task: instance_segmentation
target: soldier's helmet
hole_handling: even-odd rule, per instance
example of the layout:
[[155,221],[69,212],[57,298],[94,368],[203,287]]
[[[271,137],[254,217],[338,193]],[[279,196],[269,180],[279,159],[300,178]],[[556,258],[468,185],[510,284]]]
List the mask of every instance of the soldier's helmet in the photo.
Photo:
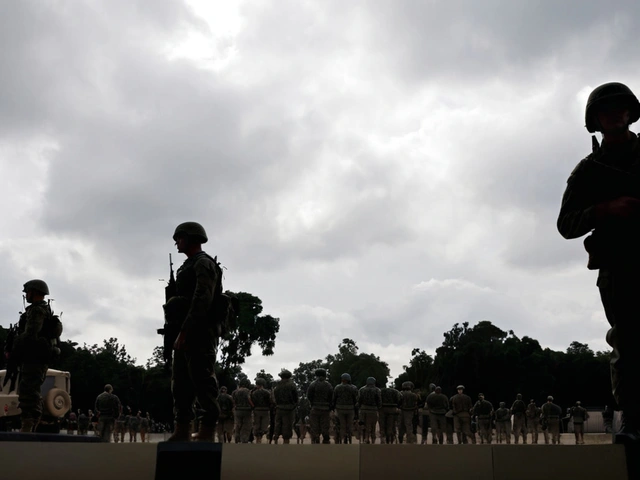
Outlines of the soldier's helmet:
[[49,295],[49,291],[48,286],[43,280],[38,279],[34,279],[26,282],[23,286],[23,292],[25,293],[29,290],[33,290],[38,292],[44,295]]
[[257,378],[255,382],[257,386],[260,386],[265,387],[266,385],[266,380],[264,378],[260,377],[261,378]]
[[435,392],[437,393],[441,393],[442,390],[440,386],[436,386],[435,388]]
[[208,240],[205,230],[201,224],[194,222],[184,222],[176,227],[173,237],[174,240],[181,236],[185,236],[194,238],[198,242],[202,244],[206,243]]
[[413,386],[412,382],[408,381],[406,381],[402,383],[402,389],[405,390],[409,390],[413,388]]
[[366,384],[369,385],[375,385],[376,381],[377,380],[373,377],[368,377],[366,380]]
[[283,369],[279,374],[279,376],[283,379],[288,379],[292,377],[292,373],[288,370],[287,369]]
[[227,388],[226,386],[222,386],[220,389],[220,393],[225,393],[227,392]]
[[249,379],[244,378],[240,380],[239,385],[240,387],[244,387],[246,388],[250,386],[250,382]]
[[478,396],[478,398],[483,399],[484,399],[484,395],[483,393],[479,393]]
[[315,376],[318,377],[325,378],[326,376],[326,370],[321,368],[315,370]]
[[436,389],[436,385],[433,383],[432,382],[429,386],[429,390],[432,391],[434,391]]
[[506,403],[504,402],[500,402],[499,404],[500,408],[504,408],[506,407]]
[[522,400],[522,394],[517,394],[516,398],[518,399],[516,400]]
[[581,402],[580,401],[576,401],[576,406],[581,406]]
[[547,398],[547,401],[552,401],[554,400],[553,396],[549,395]]
[[460,389],[464,390],[465,389],[464,385],[458,385],[456,389],[456,390],[460,390]]
[[621,83],[615,82],[611,82],[596,87],[591,93],[588,98],[585,113],[585,125],[590,134],[600,130],[600,126],[597,118],[597,110],[604,105],[623,105],[629,108],[630,117],[629,124],[636,122],[640,117],[640,103],[629,87]]
[[341,376],[341,380],[345,380],[349,382],[351,381],[351,377],[350,374],[346,373],[343,373]]
[[535,404],[535,400],[533,399],[531,399],[530,402],[530,404]]

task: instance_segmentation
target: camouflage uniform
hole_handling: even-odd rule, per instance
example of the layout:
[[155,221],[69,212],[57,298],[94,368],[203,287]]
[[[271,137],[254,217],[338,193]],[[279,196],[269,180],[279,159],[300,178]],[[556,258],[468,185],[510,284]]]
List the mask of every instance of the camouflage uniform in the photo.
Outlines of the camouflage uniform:
[[[615,441],[630,441],[636,443],[640,441],[640,350],[637,344],[640,337],[640,304],[637,299],[640,288],[640,250],[637,245],[640,234],[637,201],[640,197],[638,178],[640,171],[640,140],[627,127],[623,131],[603,132],[602,147],[592,136],[593,151],[575,167],[567,182],[557,223],[558,230],[565,239],[575,239],[592,232],[583,242],[589,256],[588,269],[599,270],[597,284],[606,316],[611,327],[607,333],[606,340],[613,349],[610,364],[613,395],[623,412],[622,427]],[[596,87],[589,97],[585,114],[586,126],[590,133],[603,130],[599,116],[612,109],[625,110],[629,113],[628,124],[636,122],[640,116],[640,103],[628,87],[619,83],[609,83]]]
[[400,433],[400,437],[402,437],[403,432],[406,432],[407,442],[409,444],[416,444],[416,438],[413,432],[413,418],[417,408],[419,397],[412,391],[414,387],[412,382],[405,382],[402,386],[402,396],[400,405],[401,413],[401,420],[403,428]]
[[[175,420],[180,433],[175,433],[171,440],[183,440],[185,430],[188,438],[189,423],[194,419],[194,405],[196,400],[203,412],[201,420],[201,438],[212,437],[219,413],[217,380],[214,374],[218,333],[218,326],[215,322],[214,299],[221,294],[221,270],[217,262],[203,251],[199,251],[187,258],[176,274],[176,296],[171,298],[165,306],[167,324],[180,325],[180,335],[176,343],[178,350],[173,352],[172,389]],[[192,222],[178,225],[173,237],[179,247],[186,242],[201,244],[207,241],[206,234],[201,226]],[[184,344],[179,343],[182,338]]]
[[340,429],[339,436],[342,441],[350,443],[352,436],[352,427],[355,415],[355,411],[359,398],[358,388],[350,383],[350,375],[347,379],[348,374],[343,374],[343,383],[338,384],[334,389],[332,403],[339,421]]
[[220,409],[220,414],[218,420],[217,427],[218,441],[221,443],[230,443],[234,429],[234,405],[232,396],[227,393],[227,388],[223,386],[220,390],[220,393],[218,397],[218,402]]
[[496,428],[496,435],[497,443],[502,443],[504,437],[507,444],[510,444],[511,430],[511,411],[507,408],[505,402],[500,402],[500,408],[495,412]]
[[444,436],[443,434],[446,428],[446,414],[449,409],[449,402],[447,396],[441,393],[441,387],[436,387],[435,391],[427,396],[426,401],[426,405],[429,411],[431,428],[432,430],[432,443],[436,444],[437,443],[444,444]]
[[557,405],[553,403],[553,397],[548,397],[548,401],[543,405],[541,410],[542,414],[543,429],[545,441],[545,444],[549,444],[549,437],[550,435],[553,444],[560,444],[560,430],[559,432],[560,417],[562,413],[562,409]]
[[394,388],[390,387],[386,387],[381,390],[381,396],[382,406],[379,418],[379,423],[381,443],[394,443],[397,437],[397,425],[399,413],[399,409],[398,408],[402,399],[402,394]]
[[466,444],[470,438],[472,443],[476,444],[475,437],[471,431],[471,412],[473,405],[470,397],[459,390],[464,390],[464,386],[458,386],[459,393],[452,397],[451,402],[454,418],[454,426],[455,430],[458,435],[458,441]]
[[148,435],[150,420],[148,414],[146,416],[142,417],[141,416],[140,425],[140,432],[141,442],[148,442],[149,440]]
[[[20,317],[19,326],[19,334],[15,340],[11,356],[15,357],[20,366],[18,386],[19,396],[19,406],[21,410],[22,432],[32,432],[39,422],[43,412],[43,402],[41,392],[41,387],[45,380],[49,362],[51,358],[51,345],[50,340],[42,335],[45,322],[52,314],[47,302],[43,300],[30,301],[33,290],[27,288],[32,281],[26,283],[24,290],[27,294],[27,300],[31,303]],[[40,292],[48,295],[48,287],[46,292]]]
[[281,434],[283,438],[283,443],[288,444],[293,434],[293,426],[295,419],[295,412],[298,401],[298,393],[297,388],[291,379],[291,372],[284,370],[279,375],[282,379],[273,391],[274,400],[276,405],[276,413],[274,433],[274,441],[276,444]]
[[270,419],[270,412],[272,401],[272,392],[262,387],[264,385],[258,385],[256,389],[251,394],[251,398],[254,405],[253,416],[253,433],[257,443],[262,443],[262,436],[268,432]]
[[584,422],[589,419],[589,415],[586,409],[582,407],[580,402],[577,402],[575,406],[571,408],[570,412],[570,416],[573,418],[574,432],[576,444],[584,444]]
[[359,390],[359,409],[360,419],[364,424],[364,442],[368,444],[376,442],[376,426],[378,422],[378,412],[381,407],[382,409],[381,393],[380,389],[375,385],[375,380],[372,376],[367,379],[367,385]]
[[122,411],[116,420],[114,432],[114,439],[115,443],[121,442],[124,443],[125,434],[126,430],[126,420],[125,415]]
[[523,439],[523,444],[527,444],[526,437],[526,405],[522,399],[522,395],[518,394],[516,399],[512,405],[511,410],[513,417],[513,434],[515,439],[513,443],[518,444],[520,435]]
[[537,407],[534,400],[531,400],[530,404],[527,407],[526,413],[527,423],[527,432],[531,434],[531,444],[538,444],[538,439],[540,427],[540,419],[541,409]]
[[253,405],[250,396],[250,391],[245,386],[241,386],[232,393],[233,402],[235,406],[235,414],[234,418],[235,422],[235,443],[248,443],[251,432],[252,409]]
[[141,422],[140,412],[135,416],[130,416],[129,421],[129,442],[137,442],[137,435],[140,430]]
[[473,407],[473,415],[477,417],[481,443],[491,444],[492,440],[492,418],[494,413],[492,404],[489,401],[485,400],[483,394],[479,394],[479,399]]
[[308,427],[308,421],[311,409],[309,399],[303,394],[301,398],[299,399],[297,409],[297,414],[298,436],[297,443],[303,443],[306,436],[307,431]]
[[322,434],[323,439],[322,443],[326,444],[330,443],[330,410],[332,402],[333,392],[333,388],[330,383],[326,381],[326,373],[322,368],[315,371],[317,379],[312,382],[308,389],[307,394],[311,407],[310,420],[310,426],[312,443],[320,443],[320,434]]
[[110,442],[113,428],[115,424],[115,420],[119,415],[121,411],[121,404],[119,398],[115,395],[111,393],[112,389],[110,385],[105,385],[105,391],[96,397],[95,408],[99,415],[98,431],[95,434],[101,437],[103,442]]
[[78,435],[87,435],[88,433],[88,427],[90,422],[90,418],[87,415],[82,412],[80,412],[78,416]]

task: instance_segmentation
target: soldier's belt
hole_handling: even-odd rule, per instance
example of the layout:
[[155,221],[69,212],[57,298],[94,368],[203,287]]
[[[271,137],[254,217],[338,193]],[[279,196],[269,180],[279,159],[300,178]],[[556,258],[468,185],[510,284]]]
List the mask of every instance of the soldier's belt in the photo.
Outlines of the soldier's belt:
[[293,410],[295,409],[295,405],[288,404],[285,404],[281,405],[276,405],[276,408],[280,410],[287,410],[285,411]]
[[264,407],[260,406],[262,407],[256,407],[255,406],[254,411],[267,411],[267,412],[271,409],[268,407]]

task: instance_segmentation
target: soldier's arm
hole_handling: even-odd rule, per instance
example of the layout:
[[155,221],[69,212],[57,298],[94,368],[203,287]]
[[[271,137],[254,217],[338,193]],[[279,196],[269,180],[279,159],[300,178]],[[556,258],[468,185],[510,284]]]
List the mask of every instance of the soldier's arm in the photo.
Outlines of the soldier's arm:
[[382,408],[382,406],[381,393],[379,389],[376,393],[376,404],[378,409]]
[[22,334],[23,338],[27,338],[36,339],[38,334],[42,328],[47,313],[44,308],[38,306],[34,306],[29,309],[25,326],[25,330]]
[[206,324],[209,320],[208,315],[212,303],[218,276],[214,263],[209,259],[205,257],[196,262],[194,268],[196,276],[196,285],[194,294],[188,314],[183,323],[183,330],[187,329],[197,324]]

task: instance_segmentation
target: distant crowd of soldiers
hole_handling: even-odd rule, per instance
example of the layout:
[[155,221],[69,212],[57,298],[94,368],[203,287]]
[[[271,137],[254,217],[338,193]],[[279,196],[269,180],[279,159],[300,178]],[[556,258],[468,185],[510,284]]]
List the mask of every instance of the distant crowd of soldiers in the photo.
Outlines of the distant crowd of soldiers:
[[[158,423],[152,420],[148,412],[143,416],[140,410],[134,416],[130,407],[126,407],[116,419],[112,433],[112,438],[115,443],[124,442],[128,432],[128,442],[138,442],[138,433],[142,442],[149,442],[149,433],[160,433],[164,432],[166,428],[164,424]],[[87,435],[90,429],[98,434],[99,415],[90,409],[86,415],[82,410],[78,410],[77,413],[71,411],[61,427],[66,429],[68,434],[73,434],[77,429],[78,435]]]
[[272,391],[268,390],[266,380],[258,377],[253,387],[245,378],[231,395],[222,386],[218,398],[220,413],[216,432],[219,442],[254,443],[278,443],[280,436],[287,445],[295,432],[298,443],[303,443],[308,431],[313,443],[352,443],[353,436],[362,443],[400,443],[416,444],[419,424],[422,430],[421,444],[425,444],[431,429],[431,444],[491,444],[495,436],[497,443],[526,443],[529,434],[531,444],[536,444],[542,431],[545,444],[560,444],[560,422],[567,416],[573,420],[576,444],[584,444],[584,423],[590,416],[578,401],[563,418],[561,408],[553,402],[551,395],[541,407],[532,399],[527,406],[519,393],[509,409],[503,401],[495,411],[493,405],[480,394],[474,404],[462,385],[457,386],[457,393],[450,398],[443,394],[441,387],[432,384],[426,397],[417,392],[412,382],[403,382],[401,392],[391,386],[379,389],[374,378],[369,376],[365,386],[359,389],[352,383],[349,373],[342,374],[338,385],[333,386],[326,380],[327,374],[323,368],[315,371],[316,378],[300,396],[288,370],[283,370],[279,375],[281,379]]

